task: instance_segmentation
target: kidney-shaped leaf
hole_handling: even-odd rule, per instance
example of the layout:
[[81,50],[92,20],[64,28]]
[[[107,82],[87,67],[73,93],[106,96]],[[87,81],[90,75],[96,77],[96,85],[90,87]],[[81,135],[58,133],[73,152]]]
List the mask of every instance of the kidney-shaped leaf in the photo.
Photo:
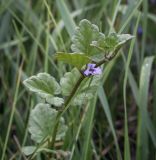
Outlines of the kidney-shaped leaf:
[[[47,104],[39,103],[31,112],[30,114],[29,125],[28,129],[31,134],[31,138],[36,142],[39,143],[43,140],[51,137],[53,132],[54,126],[56,120],[57,112],[55,109],[51,108],[49,104]],[[67,126],[65,124],[63,117],[62,117],[60,121],[60,122],[56,137],[57,140],[63,138],[67,129]]]
[[71,48],[73,52],[86,54],[87,56],[91,56],[97,54],[98,54],[97,49],[91,46],[92,41],[96,41],[100,38],[98,37],[105,37],[100,31],[99,33],[99,28],[95,25],[93,24],[89,21],[85,19],[81,20],[78,27],[76,28],[74,36],[72,38],[72,42],[73,42],[71,46]]
[[[26,87],[31,91],[39,95],[40,97],[45,98],[47,102],[53,105],[57,106],[61,106],[64,102],[64,100],[63,99],[58,97],[54,97],[54,95],[56,95],[60,94],[61,90],[60,86],[59,85],[55,79],[55,78],[50,75],[51,74],[44,73],[40,73],[35,76],[31,76],[31,77],[27,79],[23,82]],[[60,101],[58,101],[59,98]],[[57,102],[56,100],[57,99]]]
[[58,53],[55,55],[56,59],[57,59],[64,62],[74,66],[78,68],[79,69],[81,69],[84,65],[89,63],[90,61],[91,63],[91,59],[87,56],[81,53]]

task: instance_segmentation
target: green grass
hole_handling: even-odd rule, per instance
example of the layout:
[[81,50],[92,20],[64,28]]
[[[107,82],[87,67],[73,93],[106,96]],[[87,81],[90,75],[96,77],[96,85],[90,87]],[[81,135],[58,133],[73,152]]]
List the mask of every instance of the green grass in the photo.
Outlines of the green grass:
[[[88,160],[92,159],[99,160],[122,160],[144,160],[155,159],[156,153],[156,77],[155,58],[156,46],[155,48],[156,34],[155,26],[156,24],[155,11],[156,4],[152,4],[147,0],[130,1],[129,5],[125,1],[109,0],[101,1],[91,0],[58,0],[54,1],[46,0],[31,1],[16,0],[1,0],[0,3],[0,98],[0,156],[1,160],[8,160],[15,159],[20,160],[28,158],[21,152],[22,146],[33,144],[27,129],[30,110],[41,100],[34,95],[29,93],[22,84],[23,80],[30,76],[44,71],[49,73],[54,76],[58,80],[66,71],[70,71],[72,67],[60,62],[58,63],[54,58],[54,54],[59,51],[70,52],[71,38],[74,32],[75,27],[81,19],[88,19],[99,26],[100,30],[106,34],[113,32],[122,33],[129,33],[135,35],[135,39],[126,45],[113,60],[103,66],[104,70],[101,83],[95,96],[84,108],[72,107],[64,115],[68,128],[64,143],[60,142],[58,149],[72,152],[72,160]],[[44,159],[45,153],[38,155],[36,159],[40,160]],[[143,32],[140,36],[137,31],[141,25]]]

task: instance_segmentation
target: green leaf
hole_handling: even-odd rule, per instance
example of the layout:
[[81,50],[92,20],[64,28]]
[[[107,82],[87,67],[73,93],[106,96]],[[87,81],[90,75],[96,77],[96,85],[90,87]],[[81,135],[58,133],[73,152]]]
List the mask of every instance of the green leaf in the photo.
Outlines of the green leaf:
[[82,82],[79,88],[79,90],[77,94],[72,103],[72,105],[79,105],[79,106],[85,103],[93,98],[95,94],[100,83],[101,77],[101,75],[97,75],[93,77],[91,78],[93,79],[87,78]]
[[43,151],[48,153],[52,153],[56,154],[58,152],[47,148],[45,148],[42,146],[39,147],[35,146],[25,146],[23,147],[22,148],[22,152],[27,156],[29,156],[34,153],[35,155],[39,153],[39,152],[43,152]]
[[101,38],[97,41],[93,41],[91,45],[92,46],[93,46],[98,49],[103,53],[105,54],[109,54],[111,51],[111,53],[119,50],[122,46],[124,44],[129,40],[135,37],[129,34],[125,34],[117,35],[116,33],[112,33],[106,37],[99,37]]
[[[82,105],[87,100],[91,99],[96,91],[97,87],[99,84],[101,77],[100,75],[92,77],[93,78],[90,84],[89,78],[87,78],[84,80],[83,81],[79,87],[78,92],[72,102],[71,105]],[[70,72],[65,73],[64,77],[61,78],[60,83],[62,91],[62,94],[65,96],[69,96],[71,93],[73,89],[73,88],[77,82],[77,80],[78,80],[80,76],[80,72],[75,68]]]
[[150,117],[150,113],[148,112],[149,90],[150,82],[152,67],[154,56],[150,56],[145,58],[141,68],[140,80],[139,85],[138,105],[139,107],[138,122],[138,126],[137,145],[137,159],[140,160],[140,159],[142,160],[149,159],[149,135],[151,139],[151,141],[156,147],[156,132],[153,124]]
[[51,74],[44,73],[40,73],[35,76],[33,76],[27,79],[23,82],[24,84],[29,90],[38,94],[42,97],[44,98],[45,97],[48,95],[55,95],[60,94],[60,87],[58,83],[56,82],[55,78],[50,75]]
[[99,87],[98,88],[98,96],[101,103],[101,105],[104,110],[107,120],[109,124],[109,126],[113,136],[116,148],[117,155],[117,159],[121,159],[121,155],[119,145],[117,138],[117,137],[113,123],[113,120],[112,115],[110,110],[110,106],[108,102],[108,100],[102,85]]
[[97,41],[93,41],[91,45],[95,47],[104,53],[107,53],[113,50],[118,43],[118,39],[116,35],[117,34],[109,34],[111,35],[106,37],[102,37]]
[[66,72],[64,76],[64,77],[61,78],[60,82],[62,93],[64,96],[69,96],[72,91],[73,88],[80,76],[80,72],[75,68],[70,72]]
[[128,34],[122,34],[120,35],[121,34],[117,35],[118,40],[119,42],[116,47],[118,46],[122,46],[124,44],[128,41],[134,38],[135,36]]
[[84,19],[80,21],[79,25],[76,29],[74,36],[72,38],[73,45],[72,43],[71,47],[72,51],[78,53],[82,53],[88,56],[92,56],[93,55],[98,54],[97,49],[91,46],[92,41],[99,41],[97,40],[101,37],[105,37],[105,35],[103,33],[99,32],[99,28],[96,25],[92,24],[91,23],[91,22],[85,19]]
[[46,98],[46,102],[53,105],[57,107],[61,107],[64,103],[64,99],[59,97],[47,96]]
[[41,98],[45,98],[47,102],[53,105],[57,106],[61,106],[64,102],[64,100],[63,99],[58,97],[54,97],[54,95],[57,95],[61,93],[61,89],[59,84],[57,82],[54,77],[53,78],[50,74],[44,73],[40,73],[35,76],[33,76],[27,79],[23,82],[26,87],[31,91],[35,93],[41,97]]
[[[57,112],[55,109],[51,108],[49,104],[47,104],[39,103],[31,112],[29,121],[29,125],[28,129],[31,134],[31,138],[36,142],[39,143],[43,140],[47,138],[51,138],[53,131],[54,125],[56,120]],[[56,140],[63,138],[67,129],[67,126],[65,124],[63,117],[62,117],[60,121],[60,122],[56,137]]]
[[22,152],[27,156],[32,155],[30,154],[34,154],[32,153],[36,150],[36,146],[24,146],[26,147],[22,147]]
[[80,69],[86,64],[87,64],[92,61],[91,60],[88,56],[83,55],[85,54],[79,53],[59,53],[54,56],[59,60],[72,65]]

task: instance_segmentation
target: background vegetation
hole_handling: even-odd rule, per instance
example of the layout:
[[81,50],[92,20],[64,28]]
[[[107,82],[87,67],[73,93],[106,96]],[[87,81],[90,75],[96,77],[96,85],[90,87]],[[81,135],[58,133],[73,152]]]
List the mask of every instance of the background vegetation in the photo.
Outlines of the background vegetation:
[[[39,100],[33,95],[27,92],[22,83],[24,79],[34,74],[45,71],[56,77],[59,80],[64,73],[71,70],[71,66],[67,66],[54,60],[53,55],[58,51],[66,51],[70,52],[71,38],[74,32],[74,29],[81,19],[88,19],[99,26],[100,30],[106,34],[111,32],[124,33],[129,33],[135,35],[135,39],[129,43],[123,48],[115,59],[105,65],[102,84],[99,88],[87,111],[76,108],[72,108],[65,116],[69,128],[64,143],[60,142],[56,144],[58,148],[60,147],[66,151],[71,151],[73,147],[76,143],[76,147],[72,159],[77,160],[88,160],[92,159],[113,160],[117,159],[132,160],[152,160],[156,159],[156,71],[155,63],[156,43],[156,0],[128,0],[126,1],[116,0],[38,0],[0,0],[0,156],[2,160],[27,159],[21,152],[21,147],[25,145],[31,145],[32,143],[27,128],[27,124],[30,111]],[[75,142],[75,137],[78,132],[78,125],[83,125],[77,141]],[[36,159],[44,159],[41,153]],[[79,121],[85,113],[84,121]]]

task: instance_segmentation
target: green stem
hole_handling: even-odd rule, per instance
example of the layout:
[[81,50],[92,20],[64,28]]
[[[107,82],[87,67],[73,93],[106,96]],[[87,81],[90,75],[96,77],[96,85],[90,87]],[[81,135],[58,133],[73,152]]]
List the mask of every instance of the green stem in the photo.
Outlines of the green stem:
[[64,109],[58,112],[56,119],[54,131],[53,129],[52,140],[52,141],[49,147],[52,148],[54,147],[55,140],[56,138],[57,130],[59,125],[59,121],[61,117],[66,111],[69,107],[70,105],[70,103],[75,95],[81,83],[85,78],[85,77],[82,73],[81,75],[74,87],[71,93],[67,99],[64,105]]
[[117,54],[117,52],[118,52],[120,48],[118,48],[109,56],[105,56],[104,59],[103,59],[97,63],[96,62],[96,67],[100,66],[105,63],[112,60]]

